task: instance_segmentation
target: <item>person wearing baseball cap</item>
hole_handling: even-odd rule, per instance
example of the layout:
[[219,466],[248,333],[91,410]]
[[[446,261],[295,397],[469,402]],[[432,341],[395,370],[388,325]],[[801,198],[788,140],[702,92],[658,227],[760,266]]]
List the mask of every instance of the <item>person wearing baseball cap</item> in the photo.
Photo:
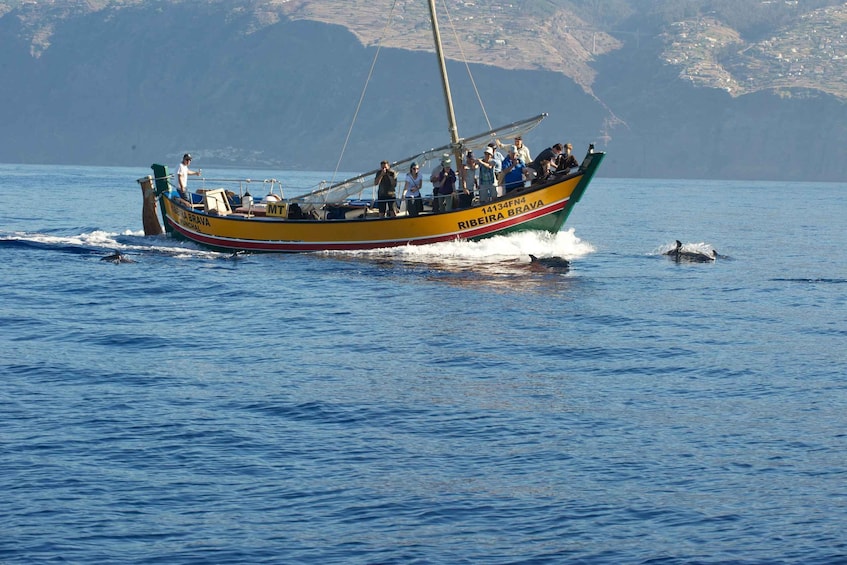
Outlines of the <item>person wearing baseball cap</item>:
[[186,200],[190,201],[187,188],[188,175],[199,176],[202,174],[202,170],[192,171],[189,167],[193,157],[188,153],[185,153],[181,163],[178,168],[177,176],[178,184],[178,190],[181,197]]

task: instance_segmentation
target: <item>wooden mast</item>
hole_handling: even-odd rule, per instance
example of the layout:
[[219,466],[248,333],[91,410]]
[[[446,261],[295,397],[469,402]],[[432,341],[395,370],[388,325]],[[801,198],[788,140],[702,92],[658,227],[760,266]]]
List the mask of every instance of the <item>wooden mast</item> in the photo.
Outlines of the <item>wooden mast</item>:
[[435,47],[439,65],[448,117],[448,123],[454,155],[456,162],[453,168],[456,172],[461,164],[461,157],[459,145],[459,138],[452,99],[443,51],[440,33],[435,10],[435,0],[429,0],[429,6]]

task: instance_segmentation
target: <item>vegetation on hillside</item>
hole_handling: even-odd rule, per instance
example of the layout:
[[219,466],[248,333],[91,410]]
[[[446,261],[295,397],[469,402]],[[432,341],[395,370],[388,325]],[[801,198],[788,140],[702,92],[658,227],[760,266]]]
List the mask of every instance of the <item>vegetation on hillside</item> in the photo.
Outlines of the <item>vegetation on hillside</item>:
[[[819,90],[847,100],[847,41],[847,5],[837,0],[564,0],[438,0],[442,31],[447,57],[509,69],[550,70],[566,75],[590,93],[596,77],[595,58],[630,45],[637,48],[646,40],[659,40],[661,48],[656,54],[664,63],[678,67],[680,78],[698,86],[722,89],[736,96],[766,89],[802,88]],[[250,14],[253,22],[242,30],[248,34],[285,18],[317,21],[346,27],[364,44],[420,51],[432,50],[426,3],[419,0],[349,0],[341,3],[335,0],[161,0],[172,3],[214,5],[232,14]],[[35,58],[50,47],[51,36],[61,20],[91,12],[140,5],[140,0],[0,0],[0,18],[13,16],[20,19]]]
[[701,86],[721,88],[736,96],[767,89],[814,89],[847,99],[847,6],[821,8],[805,14],[757,42],[746,40],[736,29],[715,18],[697,18],[672,23],[664,35],[665,49],[662,55],[666,62],[679,67],[680,77]]

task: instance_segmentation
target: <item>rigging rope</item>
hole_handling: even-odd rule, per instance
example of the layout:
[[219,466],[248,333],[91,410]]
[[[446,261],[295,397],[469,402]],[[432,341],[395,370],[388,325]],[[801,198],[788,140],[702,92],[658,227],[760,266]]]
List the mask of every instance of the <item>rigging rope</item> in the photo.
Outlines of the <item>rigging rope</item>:
[[[323,202],[340,202],[344,199],[356,194],[362,194],[369,189],[373,189],[372,179],[378,170],[372,170],[352,178],[342,181],[337,184],[327,185],[322,181],[321,187],[312,191],[289,199],[307,202],[319,200]],[[547,114],[541,114],[534,117],[504,125],[499,128],[468,137],[462,138],[461,147],[470,150],[483,150],[495,137],[513,137],[517,135],[524,135],[531,131],[545,118]],[[392,163],[392,168],[399,170],[406,168],[413,160],[423,167],[430,161],[440,159],[444,153],[453,149],[453,145],[449,144],[441,147],[420,151],[411,156]]]
[[387,20],[377,45],[377,49],[367,77],[349,128],[331,180],[330,184],[334,184],[339,169],[351,135],[357,119],[358,114],[360,110],[370,81],[372,77],[379,55],[382,45],[382,43],[386,36],[386,32],[390,27],[397,2],[397,0],[394,0]]
[[489,130],[493,129],[480,94],[471,71],[468,61],[463,49],[462,44],[457,32],[453,21],[450,15],[447,5],[446,0],[443,0],[444,11],[451,28],[459,49],[462,59],[464,63],[474,91],[478,100]]

